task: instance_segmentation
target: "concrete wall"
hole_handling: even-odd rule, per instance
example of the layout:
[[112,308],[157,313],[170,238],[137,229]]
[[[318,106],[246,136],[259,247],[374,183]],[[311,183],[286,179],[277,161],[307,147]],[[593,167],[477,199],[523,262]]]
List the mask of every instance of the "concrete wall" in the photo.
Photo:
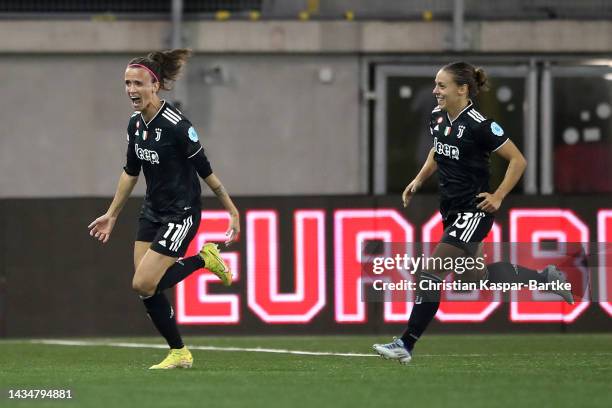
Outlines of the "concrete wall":
[[[197,56],[190,62],[184,82],[187,93],[185,112],[200,132],[214,169],[232,193],[241,195],[276,194],[359,193],[358,92],[358,63],[355,57],[255,56],[240,56]],[[0,108],[0,197],[64,196],[112,196],[125,156],[125,129],[131,110],[121,82],[128,55],[13,55],[0,58],[0,90],[3,96]],[[207,85],[203,72],[214,66],[222,68],[224,79]],[[332,82],[324,83],[319,80],[320,69],[329,69],[333,75]],[[135,192],[144,192],[142,181]]]
[[[359,193],[360,180],[359,99],[358,61],[356,57],[262,56],[211,57],[198,57],[190,68],[188,96],[189,115],[203,132],[214,168],[231,190],[241,195],[272,194],[310,194]],[[221,67],[226,76],[224,84],[207,85],[202,81],[201,70],[203,65]],[[318,78],[321,70],[331,72],[331,82],[323,82]]]
[[125,155],[125,129],[130,112],[128,102],[123,96],[122,79],[125,57],[101,56],[32,55],[28,56],[4,56],[0,58],[0,92],[2,96],[0,107],[0,196],[5,197],[17,196],[30,197],[38,196],[103,195],[112,194],[122,167]]
[[[234,21],[222,23],[206,21],[185,24],[186,43],[197,52],[182,83],[187,92],[185,112],[201,132],[216,172],[234,195],[275,194],[343,194],[366,193],[367,153],[363,149],[359,92],[363,56],[444,55],[450,46],[448,39],[450,25],[443,22],[256,22]],[[0,197],[112,196],[125,157],[125,127],[131,110],[123,91],[122,76],[127,60],[148,50],[166,48],[170,24],[163,21],[1,21],[0,26],[0,184]],[[583,22],[553,21],[549,22],[468,23],[469,52],[484,54],[502,51],[510,54],[536,52],[563,53],[586,52],[598,55],[612,51],[612,21]],[[203,72],[216,65],[224,74],[207,83]],[[321,69],[332,73],[331,82],[320,81]],[[135,192],[143,194],[142,182]]]
[[[411,53],[416,52],[443,53],[451,50],[452,23],[443,21],[422,22],[384,21],[346,22],[340,21],[263,21],[259,22],[237,21],[224,22],[199,21],[185,23],[185,38],[188,45],[198,52],[209,53],[243,52],[248,53],[353,53]],[[171,27],[169,21],[103,21],[42,20],[38,21],[0,21],[0,53],[48,53],[52,52],[81,53],[135,52],[168,47]],[[488,21],[466,22],[467,52],[513,52],[582,53],[587,52],[610,53],[612,49],[612,20],[587,21],[551,20],[547,21]]]

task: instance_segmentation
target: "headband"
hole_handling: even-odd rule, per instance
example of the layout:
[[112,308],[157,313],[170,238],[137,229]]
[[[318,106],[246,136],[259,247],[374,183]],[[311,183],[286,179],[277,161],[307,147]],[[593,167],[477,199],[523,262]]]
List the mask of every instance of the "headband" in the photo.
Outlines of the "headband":
[[148,71],[157,82],[160,82],[158,77],[157,76],[151,69],[144,65],[135,63],[136,64],[129,64],[127,68],[132,67],[142,68]]

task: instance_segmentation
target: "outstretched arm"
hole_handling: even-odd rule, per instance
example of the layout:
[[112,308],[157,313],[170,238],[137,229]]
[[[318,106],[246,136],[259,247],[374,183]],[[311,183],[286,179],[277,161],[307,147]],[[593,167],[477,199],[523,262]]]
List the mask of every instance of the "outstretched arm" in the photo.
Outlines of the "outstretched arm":
[[124,206],[138,180],[138,176],[132,176],[123,171],[120,177],[114,198],[106,213],[95,220],[87,227],[90,229],[90,235],[105,243],[109,240],[110,236],[115,224],[117,218]]
[[414,194],[418,191],[424,181],[425,182],[437,169],[437,164],[434,159],[434,149],[432,148],[429,153],[427,158],[421,169],[417,175],[408,185],[405,189],[402,195],[403,206],[407,207]]
[[204,179],[205,182],[211,190],[217,197],[226,210],[229,212],[231,218],[230,225],[226,233],[227,238],[226,245],[229,245],[236,240],[240,232],[239,213],[232,200],[218,177],[213,173],[212,173]]

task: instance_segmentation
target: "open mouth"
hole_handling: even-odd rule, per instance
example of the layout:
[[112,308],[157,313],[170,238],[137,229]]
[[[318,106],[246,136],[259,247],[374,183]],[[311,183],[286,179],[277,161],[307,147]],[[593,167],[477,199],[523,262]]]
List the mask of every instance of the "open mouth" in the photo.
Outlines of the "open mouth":
[[141,98],[136,96],[130,96],[130,98],[132,102],[133,105],[136,106],[140,104],[141,102]]

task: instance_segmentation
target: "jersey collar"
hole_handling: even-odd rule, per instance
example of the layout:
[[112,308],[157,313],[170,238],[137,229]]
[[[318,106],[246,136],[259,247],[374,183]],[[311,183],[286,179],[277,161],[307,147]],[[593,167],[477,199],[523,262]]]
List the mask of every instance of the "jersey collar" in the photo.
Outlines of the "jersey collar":
[[143,116],[142,117],[142,112],[140,112],[140,115],[143,122],[146,128],[147,127],[148,129],[148,125],[164,110],[166,102],[165,100],[162,100],[162,103],[160,107],[153,117],[147,123],[145,120]]
[[457,120],[461,115],[473,106],[473,103],[471,99],[470,98],[468,105],[462,110],[459,113],[454,120],[451,120],[449,115],[447,111],[446,114],[448,120],[452,127],[453,122]]

